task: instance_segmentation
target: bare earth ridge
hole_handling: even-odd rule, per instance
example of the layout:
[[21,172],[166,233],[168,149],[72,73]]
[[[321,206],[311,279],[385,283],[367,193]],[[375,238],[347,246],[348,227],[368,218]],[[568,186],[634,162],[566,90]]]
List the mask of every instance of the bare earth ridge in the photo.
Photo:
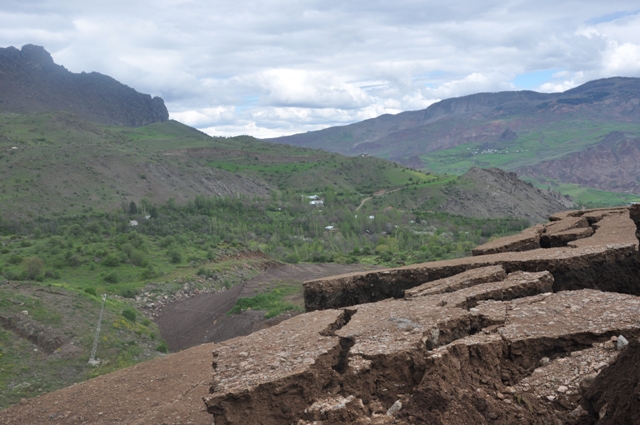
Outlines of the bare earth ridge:
[[559,247],[534,247],[518,252],[495,251],[500,241],[492,242],[490,254],[461,259],[312,280],[305,283],[305,303],[311,311],[255,333],[216,344],[206,344],[29,400],[0,411],[0,424],[56,423],[211,424],[448,424],[577,424],[637,423],[633,408],[621,411],[616,404],[633,406],[636,395],[623,376],[632,374],[640,344],[640,286],[638,244],[635,234],[640,234],[640,204],[629,208],[577,211],[554,215],[538,234],[552,236],[576,229],[591,229]]

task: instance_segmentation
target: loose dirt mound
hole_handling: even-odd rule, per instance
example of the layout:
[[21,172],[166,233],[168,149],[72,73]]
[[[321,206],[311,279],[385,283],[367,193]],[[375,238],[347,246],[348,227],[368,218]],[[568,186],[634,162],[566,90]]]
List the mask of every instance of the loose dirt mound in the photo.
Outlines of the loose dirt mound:
[[226,314],[233,306],[238,298],[251,297],[278,284],[301,285],[304,280],[375,268],[362,265],[320,264],[297,264],[272,268],[245,282],[221,293],[204,294],[185,300],[172,303],[163,309],[156,322],[171,351],[183,350],[196,345],[208,342],[219,342],[239,336],[247,335],[255,331],[271,326],[291,317],[295,313],[289,313],[267,320],[263,311],[247,311],[229,316]]

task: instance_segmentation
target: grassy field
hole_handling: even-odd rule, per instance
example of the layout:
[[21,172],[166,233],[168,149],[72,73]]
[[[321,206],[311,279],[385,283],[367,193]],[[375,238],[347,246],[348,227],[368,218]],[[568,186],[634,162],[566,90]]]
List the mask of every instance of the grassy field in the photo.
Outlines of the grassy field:
[[537,127],[532,131],[518,135],[517,139],[508,142],[508,146],[499,144],[484,145],[477,143],[462,144],[452,148],[419,156],[425,164],[425,168],[437,174],[451,173],[456,174],[462,174],[473,166],[484,167],[496,167],[508,170],[513,170],[527,166],[532,166],[540,162],[560,158],[570,153],[577,152],[600,142],[605,135],[613,131],[629,132],[631,134],[640,135],[640,128],[633,124],[605,124],[588,121],[576,121],[567,123],[551,123]]
[[269,289],[252,297],[239,298],[228,314],[234,314],[239,313],[244,310],[257,310],[266,312],[265,318],[270,318],[275,317],[287,311],[304,311],[303,306],[298,303],[293,303],[287,299],[293,296],[302,294],[302,286],[286,285],[280,285],[274,288]]
[[[640,196],[631,194],[604,191],[590,188],[586,188],[578,185],[577,184],[556,184],[551,187],[561,193],[571,196],[575,201],[578,207],[599,208],[610,206],[619,206],[628,205],[633,202],[640,202]],[[543,183],[538,186],[544,187]]]

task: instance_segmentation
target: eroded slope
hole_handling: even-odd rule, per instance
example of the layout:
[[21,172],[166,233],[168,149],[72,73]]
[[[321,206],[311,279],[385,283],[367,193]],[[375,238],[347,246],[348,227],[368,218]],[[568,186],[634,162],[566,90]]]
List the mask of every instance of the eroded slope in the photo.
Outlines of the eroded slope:
[[[464,259],[308,281],[318,310],[295,317],[268,329],[213,346],[202,346],[40,397],[0,412],[0,423],[28,423],[34,419],[62,423],[211,423],[211,419],[193,399],[204,393],[204,382],[210,381],[209,354],[213,349],[213,376],[204,405],[216,424],[453,424],[609,424],[618,399],[601,389],[603,384],[620,382],[603,374],[622,352],[621,364],[635,364],[636,341],[640,335],[640,298],[638,294],[638,243],[631,239],[640,225],[640,205],[622,209],[573,212],[557,215],[537,235],[591,228],[593,233],[561,247],[482,255]],[[631,423],[622,411],[615,420]],[[316,296],[320,288],[326,292],[324,299]]]
[[[628,208],[564,214],[535,232],[539,235],[551,236],[578,229],[591,229],[557,248],[540,248],[514,253],[502,253],[395,269],[349,275],[306,282],[308,304],[321,310],[305,315],[309,319],[322,312],[341,318],[330,335],[334,345],[317,353],[306,370],[285,377],[260,367],[235,375],[218,373],[221,363],[231,364],[240,352],[246,355],[245,363],[250,362],[250,350],[259,352],[259,365],[275,368],[285,359],[299,358],[297,351],[264,349],[252,338],[234,340],[232,350],[224,344],[214,350],[216,369],[210,395],[204,400],[217,423],[324,423],[408,423],[461,424],[484,423],[589,423],[589,415],[578,403],[592,379],[616,357],[616,340],[632,340],[640,336],[640,299],[637,295],[638,242],[627,237],[637,229]],[[262,332],[260,340],[273,341],[288,331],[278,327]],[[314,343],[318,335],[304,335],[300,344]],[[315,385],[306,384],[311,376]]]

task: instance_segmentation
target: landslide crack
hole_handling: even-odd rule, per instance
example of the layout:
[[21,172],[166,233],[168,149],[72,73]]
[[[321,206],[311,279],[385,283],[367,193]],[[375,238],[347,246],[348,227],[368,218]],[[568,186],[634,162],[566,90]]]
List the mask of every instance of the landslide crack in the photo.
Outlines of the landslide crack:
[[344,309],[342,314],[337,318],[335,322],[331,324],[328,328],[319,333],[324,336],[336,336],[335,332],[339,330],[348,324],[352,317],[357,311],[357,309]]
[[[355,343],[355,338],[351,337],[343,337],[339,336],[340,350],[336,364],[332,366],[332,369],[340,374],[344,374],[344,373],[348,366],[348,357],[350,349]],[[336,336],[335,332],[339,330],[348,324],[352,317],[357,311],[356,309],[344,309],[342,314],[338,317],[336,321],[323,331],[319,333],[324,336]]]
[[[508,353],[501,361],[503,370],[507,372],[507,378],[503,377],[503,383],[507,385],[514,385],[533,374],[534,370],[541,365],[541,359],[546,358],[552,361],[556,359],[570,357],[573,352],[587,349],[592,347],[594,343],[602,343],[608,341],[611,337],[621,334],[622,330],[614,330],[600,334],[589,332],[582,332],[574,334],[564,335],[554,338],[545,337],[528,339],[524,345],[514,350],[511,339],[502,337],[507,347]],[[634,338],[637,333],[628,331],[624,334]]]
[[338,362],[331,368],[340,374],[344,374],[348,366],[348,356],[351,349],[355,343],[355,338],[351,337],[340,337],[340,345],[341,349],[338,358]]

